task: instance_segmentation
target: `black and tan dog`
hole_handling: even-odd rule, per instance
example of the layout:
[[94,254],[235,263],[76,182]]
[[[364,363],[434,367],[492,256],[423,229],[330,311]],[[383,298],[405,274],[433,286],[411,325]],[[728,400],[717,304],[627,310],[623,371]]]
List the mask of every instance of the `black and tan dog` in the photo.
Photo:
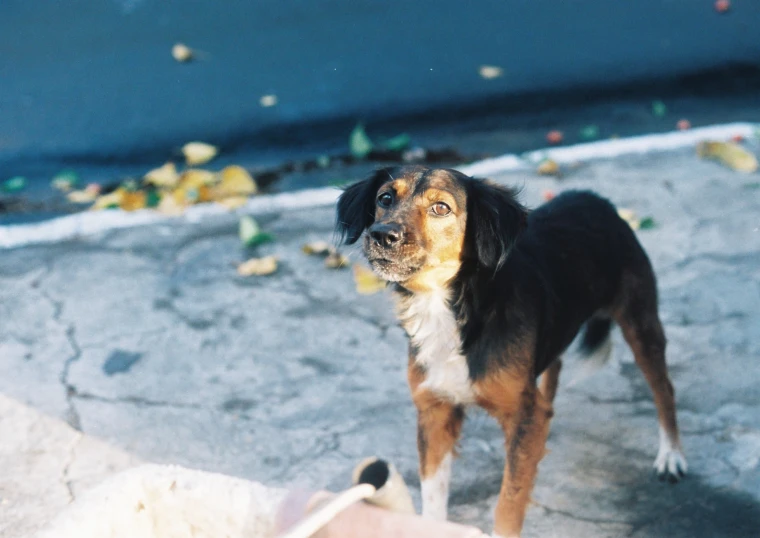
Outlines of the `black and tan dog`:
[[589,192],[567,192],[530,213],[518,202],[512,190],[450,170],[405,167],[384,169],[344,190],[337,207],[337,227],[347,244],[356,242],[367,229],[362,249],[375,272],[393,285],[401,322],[410,339],[408,379],[418,414],[418,443],[424,515],[445,520],[451,462],[467,406],[476,404],[486,409],[503,427],[508,455],[495,516],[495,536],[512,537],[520,533],[539,461],[544,453],[561,362],[559,358],[583,326],[582,349],[587,355],[609,348],[609,333],[614,320],[620,328],[653,392],[660,425],[660,445],[654,466],[661,475],[675,481],[687,468],[680,446],[672,387],[665,364],[665,338],[658,314],[656,283],[650,261],[631,230],[609,202]]

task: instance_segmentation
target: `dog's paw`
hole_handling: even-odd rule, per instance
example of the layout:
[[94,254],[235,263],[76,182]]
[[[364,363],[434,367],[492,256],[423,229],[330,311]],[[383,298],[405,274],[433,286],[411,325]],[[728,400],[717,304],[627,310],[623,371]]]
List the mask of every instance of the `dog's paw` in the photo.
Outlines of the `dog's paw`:
[[669,446],[661,446],[653,466],[660,480],[675,483],[685,476],[688,470],[688,465],[683,454],[679,449]]

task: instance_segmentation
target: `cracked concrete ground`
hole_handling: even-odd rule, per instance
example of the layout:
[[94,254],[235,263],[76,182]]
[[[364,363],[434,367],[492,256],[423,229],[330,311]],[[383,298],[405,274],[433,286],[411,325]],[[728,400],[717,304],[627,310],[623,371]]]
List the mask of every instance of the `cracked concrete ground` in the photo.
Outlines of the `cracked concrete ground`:
[[[245,257],[236,236],[236,217],[223,215],[195,224],[168,223],[103,234],[73,242],[3,251],[0,255],[0,466],[0,536],[27,536],[87,486],[139,460],[182,465],[257,480],[269,485],[344,488],[356,461],[374,453],[394,462],[418,497],[414,410],[405,386],[405,340],[385,295],[358,296],[350,271],[331,271],[299,250],[306,241],[332,238],[333,207],[257,216],[276,240],[257,252],[280,256],[280,269],[273,277],[238,278],[233,266]],[[591,188],[657,222],[657,228],[638,233],[658,272],[663,319],[669,340],[668,356],[690,474],[679,486],[660,483],[650,473],[657,447],[656,418],[649,391],[617,331],[612,363],[592,376],[576,380],[579,366],[570,353],[563,373],[547,453],[541,465],[524,536],[661,537],[758,536],[760,529],[760,193],[757,175],[741,175],[709,162],[701,162],[689,151],[595,162],[574,169],[562,180],[531,177],[531,173],[507,173],[496,179],[524,187],[524,201],[535,207],[543,189]],[[485,414],[473,410],[469,415],[453,479],[450,518],[489,530],[504,459],[501,431]]]

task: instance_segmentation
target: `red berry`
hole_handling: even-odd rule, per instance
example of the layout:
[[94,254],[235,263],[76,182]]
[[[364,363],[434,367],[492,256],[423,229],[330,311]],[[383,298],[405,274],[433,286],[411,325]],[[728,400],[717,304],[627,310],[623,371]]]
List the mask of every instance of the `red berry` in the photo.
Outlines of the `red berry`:
[[548,202],[555,198],[556,195],[554,191],[550,190],[544,190],[542,193],[542,197],[544,201]]
[[548,132],[546,136],[546,140],[551,144],[558,144],[562,142],[564,137],[563,133],[558,130],[553,130]]
[[715,4],[714,5],[716,11],[720,13],[724,13],[728,11],[730,7],[730,1],[728,0],[716,0]]
[[689,121],[685,119],[682,119],[678,121],[676,125],[677,129],[682,131],[687,130],[691,128],[691,125]]
[[740,143],[744,141],[744,136],[738,134],[731,137],[731,140],[736,143]]

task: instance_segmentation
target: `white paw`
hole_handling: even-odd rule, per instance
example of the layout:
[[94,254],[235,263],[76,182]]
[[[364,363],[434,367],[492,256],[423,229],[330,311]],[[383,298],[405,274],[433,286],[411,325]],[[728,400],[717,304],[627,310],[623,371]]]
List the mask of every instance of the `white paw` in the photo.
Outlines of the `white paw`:
[[688,465],[684,456],[680,450],[669,445],[665,446],[661,445],[659,452],[653,466],[661,480],[667,480],[670,482],[676,482],[686,474],[688,470]]

